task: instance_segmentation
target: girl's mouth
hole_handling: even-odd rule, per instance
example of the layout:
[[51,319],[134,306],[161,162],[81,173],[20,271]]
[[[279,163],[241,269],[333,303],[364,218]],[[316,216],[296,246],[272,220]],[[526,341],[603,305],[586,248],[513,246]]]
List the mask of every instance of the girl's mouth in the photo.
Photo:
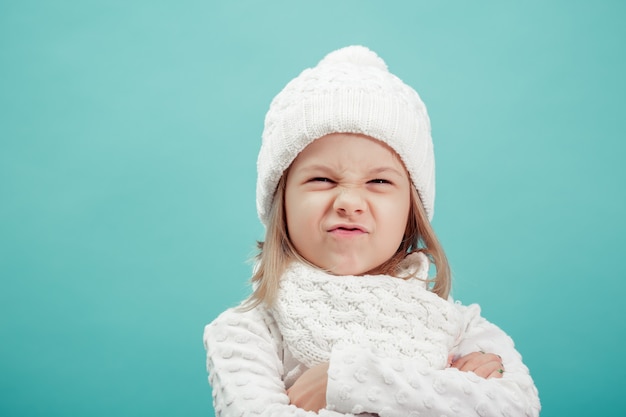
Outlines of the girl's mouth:
[[329,229],[329,232],[335,235],[342,236],[356,236],[368,233],[364,228],[356,225],[338,225]]

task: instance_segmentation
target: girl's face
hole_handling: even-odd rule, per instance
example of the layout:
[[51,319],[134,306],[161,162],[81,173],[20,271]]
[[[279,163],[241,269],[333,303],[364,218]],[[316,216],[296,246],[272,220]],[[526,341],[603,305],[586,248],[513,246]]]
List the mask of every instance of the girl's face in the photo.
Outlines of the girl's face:
[[311,263],[337,275],[360,275],[372,270],[391,258],[398,249],[403,238],[409,213],[411,183],[405,168],[395,152],[380,141],[361,135],[341,133],[328,135],[316,140],[305,148],[293,162],[288,172],[285,193],[285,205],[288,235],[297,252]]

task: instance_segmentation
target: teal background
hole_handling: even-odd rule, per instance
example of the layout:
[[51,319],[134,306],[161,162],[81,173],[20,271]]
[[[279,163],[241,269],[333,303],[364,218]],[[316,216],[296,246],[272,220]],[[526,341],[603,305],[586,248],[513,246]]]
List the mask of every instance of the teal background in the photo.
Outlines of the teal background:
[[247,295],[254,243],[263,233],[255,211],[255,165],[265,113],[273,96],[292,78],[332,50],[350,44],[365,44],[379,53],[398,76],[418,90],[430,110],[437,160],[437,199],[434,225],[448,253],[455,276],[454,296],[465,303],[480,302],[485,316],[513,336],[540,390],[544,417],[624,415],[625,266],[626,224],[624,101],[626,94],[626,3],[618,1],[267,1],[1,1],[0,9],[0,416],[212,416],[201,337],[204,325]]

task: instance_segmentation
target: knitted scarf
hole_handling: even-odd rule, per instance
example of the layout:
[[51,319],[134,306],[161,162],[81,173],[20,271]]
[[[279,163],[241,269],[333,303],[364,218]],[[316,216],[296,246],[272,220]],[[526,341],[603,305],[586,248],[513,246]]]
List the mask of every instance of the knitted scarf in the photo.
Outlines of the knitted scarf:
[[309,367],[329,360],[332,347],[338,344],[358,345],[383,355],[393,357],[409,357],[435,369],[442,369],[446,366],[448,355],[460,334],[462,323],[460,314],[451,302],[443,299],[428,290],[424,280],[428,275],[428,259],[421,253],[413,253],[405,260],[401,274],[416,273],[415,278],[403,279],[386,275],[346,276],[331,275],[313,267],[297,262],[290,265],[281,279],[277,301],[273,309],[273,314],[283,336],[283,342],[297,360]]

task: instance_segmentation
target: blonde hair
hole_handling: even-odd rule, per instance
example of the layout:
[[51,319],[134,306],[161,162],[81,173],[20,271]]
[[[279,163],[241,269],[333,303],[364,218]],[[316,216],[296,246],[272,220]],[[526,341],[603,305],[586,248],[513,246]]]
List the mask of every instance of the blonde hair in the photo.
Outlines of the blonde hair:
[[[255,258],[255,270],[251,280],[254,287],[253,293],[243,305],[244,309],[251,309],[262,303],[271,307],[276,299],[279,287],[280,278],[290,263],[295,260],[308,263],[305,259],[301,257],[289,239],[286,221],[284,198],[288,169],[283,174],[278,184],[272,203],[268,218],[265,241],[258,243],[259,252]],[[411,186],[410,207],[405,234],[400,246],[396,252],[390,259],[366,274],[384,274],[396,276],[399,264],[405,258],[408,253],[419,251],[423,252],[436,267],[436,275],[428,280],[430,290],[442,298],[447,299],[451,288],[451,272],[445,253],[428,219],[426,212],[416,189]],[[411,278],[403,276],[398,278]]]

